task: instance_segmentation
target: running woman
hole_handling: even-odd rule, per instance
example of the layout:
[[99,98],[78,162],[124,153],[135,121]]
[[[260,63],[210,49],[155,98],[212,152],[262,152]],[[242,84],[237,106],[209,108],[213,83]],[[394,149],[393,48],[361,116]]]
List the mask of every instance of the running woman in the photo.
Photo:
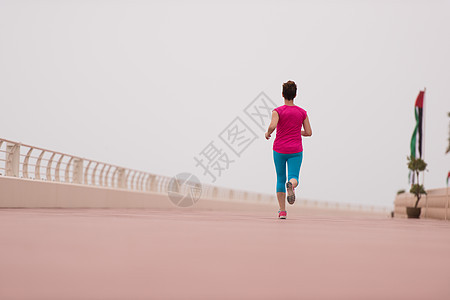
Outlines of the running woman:
[[[289,81],[283,84],[282,96],[283,96],[285,105],[275,108],[272,112],[272,117],[271,122],[265,135],[265,139],[269,140],[274,130],[277,129],[276,136],[273,146],[273,155],[277,178],[277,183],[276,188],[279,205],[278,217],[286,220],[287,214],[285,206],[286,194],[286,189],[288,194],[287,198],[289,205],[295,202],[295,189],[298,185],[300,168],[302,163],[303,155],[302,136],[312,136],[312,131],[306,111],[300,107],[294,104],[294,98],[296,97],[297,87],[294,81]],[[286,183],[286,164],[288,169],[288,180]]]

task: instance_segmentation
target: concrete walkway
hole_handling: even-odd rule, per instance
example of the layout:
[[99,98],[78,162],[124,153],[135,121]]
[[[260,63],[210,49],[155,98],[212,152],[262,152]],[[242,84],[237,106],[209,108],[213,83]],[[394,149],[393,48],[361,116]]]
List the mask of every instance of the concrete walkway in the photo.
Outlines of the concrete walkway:
[[394,219],[388,218],[320,215],[308,216],[290,213],[285,221],[276,219],[274,212],[260,211],[256,212],[188,210],[61,209],[1,209],[0,214],[0,299],[262,299],[450,299],[450,223],[446,221]]

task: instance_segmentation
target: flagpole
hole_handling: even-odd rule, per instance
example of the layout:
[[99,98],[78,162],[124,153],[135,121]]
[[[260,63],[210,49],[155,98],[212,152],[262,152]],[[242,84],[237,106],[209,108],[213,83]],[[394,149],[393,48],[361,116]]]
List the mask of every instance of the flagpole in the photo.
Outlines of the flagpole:
[[[426,87],[424,87],[423,106],[423,112],[422,131],[422,152],[424,162],[425,160],[425,128],[426,121],[425,123],[426,117],[426,107],[425,109],[426,103],[425,99],[426,97]],[[425,218],[427,218],[428,210],[428,199],[427,195],[425,195],[426,205]],[[422,171],[422,185],[425,186],[425,180],[424,182],[426,170],[425,169],[423,173]]]
[[448,220],[448,216],[449,202],[449,192],[448,194],[449,186],[450,173],[449,171],[447,176],[446,183],[446,196],[445,213],[445,220]]
[[447,200],[446,203],[445,216],[445,220],[448,220],[448,216],[449,200],[448,188],[448,184],[447,182],[446,192],[446,196]]

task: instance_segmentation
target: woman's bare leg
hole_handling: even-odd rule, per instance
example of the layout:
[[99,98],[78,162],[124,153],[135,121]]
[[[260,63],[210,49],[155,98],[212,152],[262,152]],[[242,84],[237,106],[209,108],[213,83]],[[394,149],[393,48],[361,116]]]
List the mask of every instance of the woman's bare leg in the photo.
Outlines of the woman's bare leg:
[[294,178],[292,178],[288,181],[292,183],[294,189],[295,188],[296,188],[298,184],[298,181]]
[[277,192],[277,198],[279,203],[280,211],[284,211],[286,210],[285,206],[286,194],[285,192]]

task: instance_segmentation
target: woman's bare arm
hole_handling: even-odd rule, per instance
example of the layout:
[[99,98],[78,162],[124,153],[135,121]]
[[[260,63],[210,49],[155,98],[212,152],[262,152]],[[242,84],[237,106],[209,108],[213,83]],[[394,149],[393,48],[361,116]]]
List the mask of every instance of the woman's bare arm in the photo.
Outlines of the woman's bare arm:
[[312,136],[312,131],[308,116],[307,116],[303,122],[303,124],[304,130],[301,131],[301,135],[304,136]]
[[271,135],[276,128],[279,120],[279,116],[277,112],[275,111],[272,112],[272,117],[271,122],[266,133],[265,132],[265,137],[267,140],[270,139]]

